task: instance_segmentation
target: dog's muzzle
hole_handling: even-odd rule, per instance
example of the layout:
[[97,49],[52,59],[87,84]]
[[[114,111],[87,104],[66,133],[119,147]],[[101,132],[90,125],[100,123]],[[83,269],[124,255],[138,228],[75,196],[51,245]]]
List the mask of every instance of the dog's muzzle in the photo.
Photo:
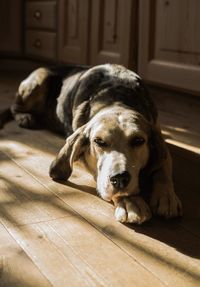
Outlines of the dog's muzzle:
[[127,171],[123,171],[123,172],[116,174],[110,177],[110,181],[114,188],[118,190],[121,190],[125,189],[128,185],[130,181],[131,177],[130,173]]

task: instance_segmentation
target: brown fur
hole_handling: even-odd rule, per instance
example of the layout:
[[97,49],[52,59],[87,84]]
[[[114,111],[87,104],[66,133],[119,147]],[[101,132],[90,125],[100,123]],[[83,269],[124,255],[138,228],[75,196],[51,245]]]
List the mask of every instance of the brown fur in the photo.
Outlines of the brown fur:
[[[10,109],[0,115],[0,123],[4,124],[12,114],[19,126],[26,128],[35,128],[42,125],[65,134],[67,138],[66,143],[50,166],[50,176],[57,180],[70,178],[73,168],[73,161],[82,160],[86,167],[93,175],[97,183],[97,190],[100,196],[106,200],[115,202],[115,218],[122,222],[133,222],[139,224],[151,218],[151,212],[168,218],[181,215],[182,210],[180,201],[176,195],[173,187],[171,158],[161,134],[160,128],[158,124],[156,108],[139,76],[119,65],[103,65],[92,68],[82,67],[68,67],[64,69],[51,69],[41,68],[35,71],[21,83],[17,92],[15,102]],[[143,172],[151,178],[152,186],[152,193],[149,189],[149,204],[141,196],[140,176]]]

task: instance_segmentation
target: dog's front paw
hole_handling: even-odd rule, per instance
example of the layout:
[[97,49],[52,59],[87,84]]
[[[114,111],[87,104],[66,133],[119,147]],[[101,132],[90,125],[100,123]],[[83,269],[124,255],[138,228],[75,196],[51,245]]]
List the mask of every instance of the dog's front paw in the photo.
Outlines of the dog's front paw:
[[182,206],[181,202],[177,196],[174,191],[168,191],[158,190],[154,190],[151,197],[150,204],[151,209],[154,214],[165,217],[166,218],[170,218],[177,217],[182,215]]
[[115,211],[115,216],[116,220],[121,222],[124,223],[134,223],[141,224],[146,221],[147,221],[152,217],[151,212],[149,207],[146,203],[141,197],[137,196],[132,196],[130,197],[122,197],[118,199],[117,203],[115,203],[116,208]]

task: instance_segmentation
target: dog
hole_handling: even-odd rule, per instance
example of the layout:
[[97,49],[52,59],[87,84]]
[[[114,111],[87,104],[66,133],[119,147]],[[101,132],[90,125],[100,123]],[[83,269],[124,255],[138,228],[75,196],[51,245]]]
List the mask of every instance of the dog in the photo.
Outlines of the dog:
[[[170,155],[161,133],[156,106],[150,97],[146,87],[140,77],[135,73],[120,65],[112,64],[105,64],[93,67],[71,66],[59,68],[40,68],[34,71],[19,85],[14,104],[8,110],[1,113],[0,122],[1,127],[13,117],[21,128],[38,128],[42,125],[66,136],[66,142],[51,165],[49,173],[52,180],[67,180],[71,175],[73,168],[73,163],[78,160],[83,162],[86,168],[93,176],[96,181],[97,192],[102,199],[114,202],[116,220],[125,223],[135,223],[140,224],[152,218],[152,213],[167,218],[181,216],[182,212],[181,202],[174,191],[172,176],[172,164]],[[142,196],[141,187],[144,182],[150,182],[146,201]]]

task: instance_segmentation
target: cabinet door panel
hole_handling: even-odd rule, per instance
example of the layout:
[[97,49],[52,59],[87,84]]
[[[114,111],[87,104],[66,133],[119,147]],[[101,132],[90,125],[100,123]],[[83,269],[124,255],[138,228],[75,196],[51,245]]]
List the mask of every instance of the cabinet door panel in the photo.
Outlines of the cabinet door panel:
[[26,17],[26,27],[30,28],[49,29],[54,30],[56,29],[57,21],[57,2],[55,1],[48,2],[42,1],[41,2],[35,1],[27,1],[26,4],[26,11],[25,9]]
[[31,56],[44,58],[52,60],[56,60],[56,34],[53,32],[42,31],[36,30],[27,30],[26,33],[26,39],[25,52],[27,56]]
[[[130,67],[130,63],[135,53],[132,39],[136,39],[136,27],[135,23],[136,17],[135,17],[137,10],[136,1],[126,0],[93,0],[92,3],[91,35],[91,53],[90,60],[92,64],[96,64],[108,62],[115,63],[123,64]],[[132,62],[132,66],[134,65]]]
[[177,1],[169,0],[140,0],[140,10],[139,37],[140,41],[139,46],[139,72],[146,80],[175,87],[196,92],[200,92],[200,39],[199,35],[200,19],[200,0],[175,0]]
[[63,62],[73,63],[86,64],[88,60],[88,37],[89,31],[88,33],[89,25],[89,0],[60,0],[59,7],[59,28],[58,32],[59,42],[59,60]]
[[20,0],[0,0],[0,19],[1,23],[0,28],[0,50],[1,52],[12,53],[17,53],[21,52],[21,41],[22,19],[22,1]]

